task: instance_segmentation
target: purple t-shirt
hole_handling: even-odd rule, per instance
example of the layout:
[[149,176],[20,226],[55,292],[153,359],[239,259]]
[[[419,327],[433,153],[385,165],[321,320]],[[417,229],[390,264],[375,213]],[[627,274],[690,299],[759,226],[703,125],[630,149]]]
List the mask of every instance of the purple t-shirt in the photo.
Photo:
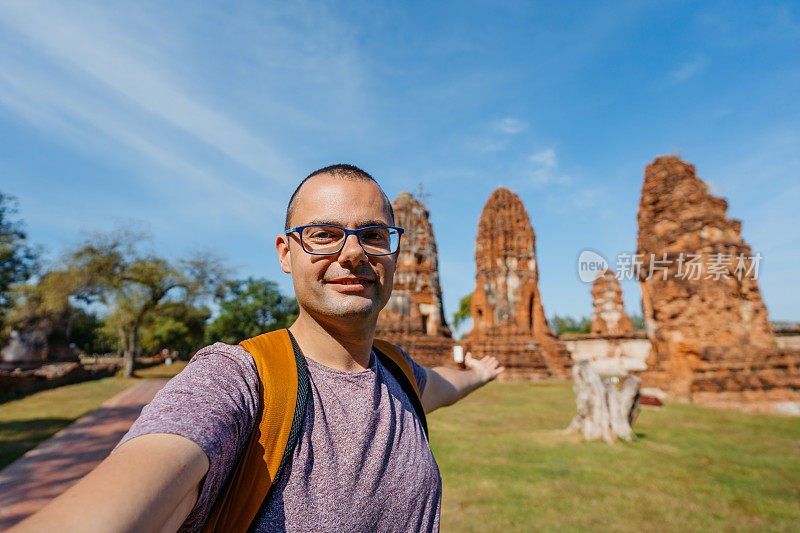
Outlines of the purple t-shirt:
[[[254,521],[254,531],[403,531],[438,531],[442,487],[440,474],[420,421],[402,387],[372,353],[368,368],[353,372],[333,369],[306,357],[309,372],[310,390],[304,422],[291,463],[282,473],[270,497]],[[196,442],[208,455],[210,466],[195,506],[181,527],[180,531],[199,531],[207,519],[214,502],[247,443],[255,424],[260,403],[258,374],[252,356],[239,346],[216,343],[197,352],[185,369],[168,383],[143,410],[141,415],[117,446],[137,436],[153,433],[179,434]],[[427,382],[424,369],[404,353],[412,368],[421,394]]]

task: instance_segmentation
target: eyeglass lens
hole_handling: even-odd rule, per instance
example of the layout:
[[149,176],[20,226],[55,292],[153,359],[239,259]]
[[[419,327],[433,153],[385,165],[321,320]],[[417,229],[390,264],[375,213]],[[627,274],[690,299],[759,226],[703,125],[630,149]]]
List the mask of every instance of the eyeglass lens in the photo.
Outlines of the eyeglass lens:
[[[304,246],[309,252],[319,254],[330,254],[337,253],[342,247],[346,232],[339,228],[328,226],[307,226],[302,230],[301,237]],[[389,254],[396,252],[399,244],[399,232],[393,228],[385,227],[370,227],[359,230],[358,237],[360,242],[366,253],[378,255]]]

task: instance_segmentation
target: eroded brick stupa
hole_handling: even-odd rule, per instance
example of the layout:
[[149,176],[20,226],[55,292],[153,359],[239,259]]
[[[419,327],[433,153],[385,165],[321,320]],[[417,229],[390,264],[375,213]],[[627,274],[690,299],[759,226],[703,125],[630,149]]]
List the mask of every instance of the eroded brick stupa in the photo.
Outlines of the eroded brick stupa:
[[394,288],[389,301],[379,316],[376,336],[401,346],[419,363],[430,367],[447,363],[452,359],[452,348],[455,343],[445,319],[439,278],[437,249],[428,210],[408,192],[402,192],[392,204],[395,215],[395,224],[406,229],[401,242],[397,268],[394,278]]
[[741,222],[727,217],[725,200],[710,194],[707,185],[697,177],[694,166],[674,156],[658,157],[646,167],[638,218],[639,231],[637,253],[641,254],[642,268],[639,274],[644,317],[653,347],[648,370],[643,374],[644,386],[658,386],[675,398],[722,405],[745,401],[753,404],[800,400],[800,352],[778,351],[774,348],[773,333],[759,289],[757,278],[759,258],[741,238]]
[[566,378],[572,361],[569,354],[547,324],[538,287],[538,270],[535,251],[535,235],[527,212],[519,197],[508,189],[500,187],[493,192],[484,207],[479,222],[476,243],[476,287],[471,300],[471,312],[473,327],[461,344],[476,358],[494,354],[506,368],[504,379]]
[[634,326],[624,307],[622,288],[613,271],[605,270],[594,280],[591,291],[593,299],[593,312],[591,318],[591,334],[597,336],[612,337],[632,335],[634,331]]

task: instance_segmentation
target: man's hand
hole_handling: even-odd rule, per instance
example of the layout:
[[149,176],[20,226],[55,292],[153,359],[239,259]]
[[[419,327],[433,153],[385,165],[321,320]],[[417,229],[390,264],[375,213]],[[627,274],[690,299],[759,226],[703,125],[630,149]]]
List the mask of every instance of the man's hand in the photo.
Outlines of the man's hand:
[[468,353],[465,358],[466,370],[459,370],[447,367],[426,368],[427,381],[422,396],[422,404],[427,414],[440,407],[451,405],[473,391],[494,379],[504,370],[495,357],[487,356],[479,360],[474,358]]
[[494,379],[505,370],[505,367],[501,366],[495,357],[491,356],[486,356],[481,359],[474,359],[469,352],[466,355],[464,362],[467,369],[475,372],[480,380],[480,384],[482,385]]

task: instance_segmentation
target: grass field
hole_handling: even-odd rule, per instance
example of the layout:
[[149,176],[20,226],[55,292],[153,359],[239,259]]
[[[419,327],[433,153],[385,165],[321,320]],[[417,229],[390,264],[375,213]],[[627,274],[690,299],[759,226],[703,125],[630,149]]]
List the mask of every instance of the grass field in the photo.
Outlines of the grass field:
[[[85,414],[96,408],[105,401],[134,384],[137,380],[114,377],[104,378],[38,392],[21,398],[0,404],[0,468],[8,465],[26,452]],[[174,376],[185,366],[186,362],[177,362],[169,366],[161,365],[135,371],[139,378],[168,378]]]
[[442,531],[608,530],[613,531],[800,531],[800,419],[712,410],[689,405],[669,405],[660,410],[644,410],[634,425],[637,441],[610,446],[602,442],[584,443],[578,437],[562,433],[574,414],[574,396],[569,384],[492,383],[456,405],[430,415],[432,447],[443,477]]

